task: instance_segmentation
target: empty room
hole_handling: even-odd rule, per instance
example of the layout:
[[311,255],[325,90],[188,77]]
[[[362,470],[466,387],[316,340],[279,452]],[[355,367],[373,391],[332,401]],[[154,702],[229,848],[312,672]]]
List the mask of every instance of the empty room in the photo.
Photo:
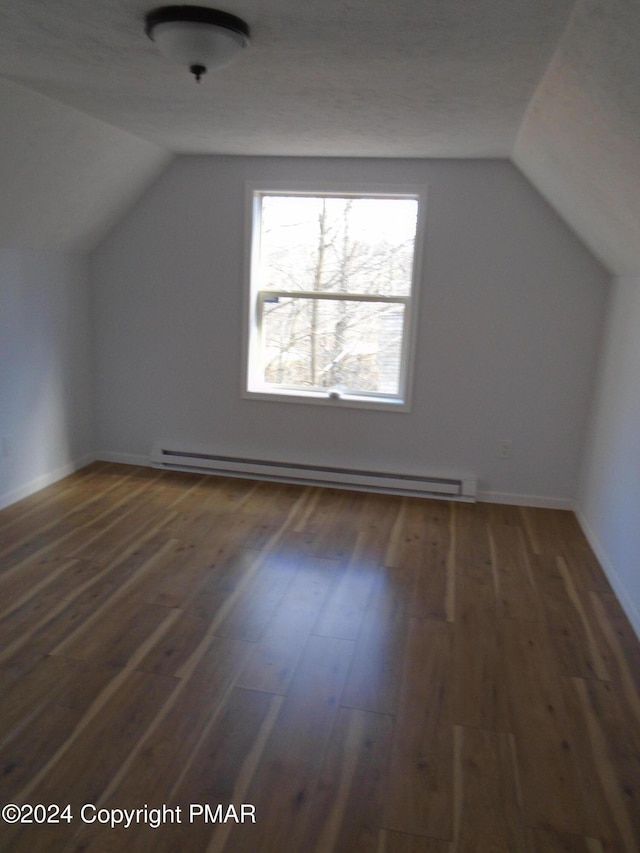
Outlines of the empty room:
[[634,0],[422,0],[230,1],[222,6],[155,6],[136,0],[3,0],[0,11],[0,851],[184,851],[188,853],[632,853],[640,848],[640,143],[640,5]]

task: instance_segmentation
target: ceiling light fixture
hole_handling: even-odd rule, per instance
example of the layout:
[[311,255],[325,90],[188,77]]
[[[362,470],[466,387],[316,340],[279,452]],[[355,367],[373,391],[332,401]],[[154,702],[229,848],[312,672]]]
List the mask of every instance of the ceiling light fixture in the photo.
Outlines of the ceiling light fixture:
[[232,62],[249,42],[249,27],[244,21],[229,13],[203,7],[186,5],[161,7],[148,12],[145,18],[145,30],[147,35],[168,58],[187,66],[198,82],[208,69],[222,68]]

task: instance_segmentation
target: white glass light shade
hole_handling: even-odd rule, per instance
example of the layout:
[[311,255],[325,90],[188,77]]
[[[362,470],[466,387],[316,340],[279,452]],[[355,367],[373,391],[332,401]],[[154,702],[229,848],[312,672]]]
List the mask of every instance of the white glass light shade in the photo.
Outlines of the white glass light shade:
[[151,10],[145,17],[145,30],[147,35],[168,58],[189,68],[197,81],[210,69],[222,68],[230,63],[249,42],[249,27],[243,20],[229,13],[205,7],[193,6],[167,6]]
[[207,69],[221,68],[231,63],[245,47],[246,39],[243,34],[220,26],[195,21],[171,21],[154,25],[152,38],[162,53],[172,60],[188,67],[201,66]]

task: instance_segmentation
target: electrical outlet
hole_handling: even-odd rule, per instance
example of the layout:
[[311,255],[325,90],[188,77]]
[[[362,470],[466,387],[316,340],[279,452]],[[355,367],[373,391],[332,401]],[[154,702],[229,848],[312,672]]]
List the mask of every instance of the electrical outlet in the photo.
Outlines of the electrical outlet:
[[513,448],[513,444],[511,440],[505,439],[500,442],[499,453],[499,457],[503,459],[510,459],[512,456]]

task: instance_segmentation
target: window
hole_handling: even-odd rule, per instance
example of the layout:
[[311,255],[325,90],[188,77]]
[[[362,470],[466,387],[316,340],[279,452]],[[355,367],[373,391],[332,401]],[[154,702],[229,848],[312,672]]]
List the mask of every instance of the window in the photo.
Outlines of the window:
[[247,394],[345,405],[407,407],[415,306],[419,196],[415,193],[332,193],[253,190],[247,385]]

